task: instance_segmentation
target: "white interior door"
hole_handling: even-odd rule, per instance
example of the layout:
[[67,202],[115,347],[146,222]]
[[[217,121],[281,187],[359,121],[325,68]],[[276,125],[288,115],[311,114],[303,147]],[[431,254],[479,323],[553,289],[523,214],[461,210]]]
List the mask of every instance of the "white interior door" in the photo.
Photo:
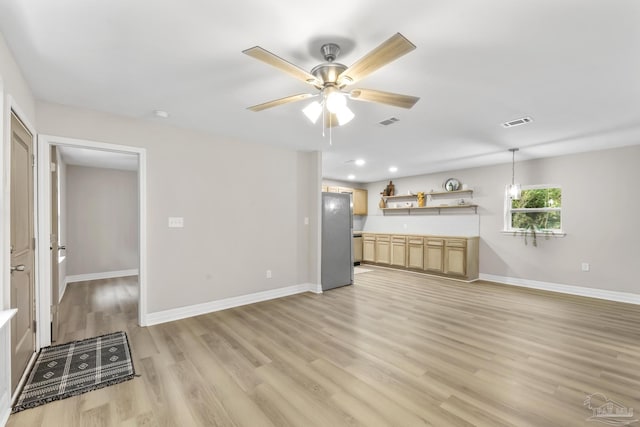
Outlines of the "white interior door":
[[34,260],[35,247],[34,234],[34,189],[33,185],[34,171],[33,139],[31,134],[17,117],[12,112],[11,121],[11,174],[10,178],[11,228],[10,244],[11,260],[11,289],[10,293],[11,307],[19,309],[11,322],[12,369],[11,376],[13,393],[32,356],[35,351],[35,283]]

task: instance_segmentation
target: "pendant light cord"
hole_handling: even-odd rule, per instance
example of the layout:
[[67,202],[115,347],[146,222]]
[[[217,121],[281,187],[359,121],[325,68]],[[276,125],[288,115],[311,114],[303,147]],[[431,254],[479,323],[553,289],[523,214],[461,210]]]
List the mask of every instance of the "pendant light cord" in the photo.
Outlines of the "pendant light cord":
[[512,152],[512,187],[515,183],[515,149],[513,149]]

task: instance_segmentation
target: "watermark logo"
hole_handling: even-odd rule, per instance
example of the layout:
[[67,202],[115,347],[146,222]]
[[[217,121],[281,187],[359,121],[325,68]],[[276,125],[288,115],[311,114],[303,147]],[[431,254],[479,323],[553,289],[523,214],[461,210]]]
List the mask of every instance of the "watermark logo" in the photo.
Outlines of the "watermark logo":
[[583,404],[585,406],[593,412],[592,416],[585,420],[588,421],[600,422],[608,425],[617,426],[626,426],[638,421],[639,420],[634,418],[633,408],[629,408],[619,402],[609,399],[601,393],[594,393],[587,396]]

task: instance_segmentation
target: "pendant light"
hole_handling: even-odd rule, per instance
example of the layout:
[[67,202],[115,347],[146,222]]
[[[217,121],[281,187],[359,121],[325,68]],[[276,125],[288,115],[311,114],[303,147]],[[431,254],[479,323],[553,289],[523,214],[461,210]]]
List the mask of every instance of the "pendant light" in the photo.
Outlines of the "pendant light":
[[521,187],[519,183],[515,183],[515,152],[520,150],[517,148],[510,148],[509,151],[512,152],[512,180],[511,184],[508,189],[509,195],[512,200],[519,200],[521,195]]

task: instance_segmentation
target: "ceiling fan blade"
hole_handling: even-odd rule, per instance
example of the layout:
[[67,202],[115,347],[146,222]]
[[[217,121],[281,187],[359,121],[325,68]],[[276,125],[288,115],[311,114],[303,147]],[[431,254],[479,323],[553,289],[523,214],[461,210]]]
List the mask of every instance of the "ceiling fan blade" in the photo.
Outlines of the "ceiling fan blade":
[[264,62],[284,72],[297,79],[309,84],[322,87],[322,83],[313,75],[301,68],[260,47],[256,46],[245,50],[242,53]]
[[300,101],[317,95],[306,93],[308,94],[299,94],[286,97],[270,101],[260,104],[249,107],[246,109],[256,112],[288,103]]
[[338,78],[338,83],[348,85],[360,80],[376,70],[406,54],[417,47],[413,44],[400,33],[396,34],[384,42],[357,61],[340,74]]
[[408,109],[413,107],[420,98],[412,96],[374,90],[368,89],[355,89],[350,92],[350,97],[355,100],[374,102],[381,103]]

